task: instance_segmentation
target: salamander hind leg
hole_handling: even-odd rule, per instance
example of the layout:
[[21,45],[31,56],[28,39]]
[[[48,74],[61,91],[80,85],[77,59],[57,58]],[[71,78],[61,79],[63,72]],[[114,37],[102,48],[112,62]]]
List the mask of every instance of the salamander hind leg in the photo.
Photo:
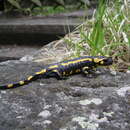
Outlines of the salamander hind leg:
[[53,69],[55,70],[51,70],[47,72],[44,76],[46,77],[44,78],[49,78],[53,77],[57,79],[57,80],[61,80],[62,79],[62,75],[60,73],[57,69]]
[[50,71],[46,74],[48,78],[49,77],[53,77],[57,79],[58,80],[65,80],[69,78],[65,76],[64,76],[56,69]]

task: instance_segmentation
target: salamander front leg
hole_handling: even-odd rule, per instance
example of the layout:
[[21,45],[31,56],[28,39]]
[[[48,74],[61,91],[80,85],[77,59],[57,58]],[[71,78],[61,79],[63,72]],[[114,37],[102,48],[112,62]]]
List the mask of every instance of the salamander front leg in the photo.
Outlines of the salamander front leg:
[[83,72],[84,76],[88,76],[86,77],[91,78],[96,77],[96,73],[94,72],[96,72],[96,68],[92,67],[89,67],[87,66],[82,68],[82,74]]

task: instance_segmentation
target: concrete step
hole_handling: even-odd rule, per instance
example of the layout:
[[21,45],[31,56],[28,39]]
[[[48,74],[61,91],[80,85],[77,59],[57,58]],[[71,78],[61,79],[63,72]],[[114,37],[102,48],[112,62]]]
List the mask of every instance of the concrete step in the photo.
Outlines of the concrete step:
[[85,17],[88,16],[89,18],[92,14],[93,10],[88,10],[90,11],[78,11],[69,13],[65,13],[51,16],[28,17],[19,17],[21,18],[13,17],[6,17],[5,15],[1,15],[0,18],[0,44],[6,43],[10,44],[14,43],[18,44],[19,43],[24,44],[22,43],[30,44],[28,43],[37,44],[44,44],[42,45],[49,43],[49,42],[57,39],[61,36],[63,36],[68,33],[74,30],[76,26],[77,26],[83,22]]

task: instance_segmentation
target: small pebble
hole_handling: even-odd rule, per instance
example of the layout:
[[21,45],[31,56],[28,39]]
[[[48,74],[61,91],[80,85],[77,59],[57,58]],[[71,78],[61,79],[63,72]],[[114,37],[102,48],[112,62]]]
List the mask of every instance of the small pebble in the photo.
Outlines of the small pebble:
[[50,111],[46,110],[43,111],[38,114],[38,116],[45,118],[50,117],[48,116],[52,116],[51,115]]
[[111,69],[110,73],[115,76],[117,73],[116,71],[112,70]]
[[117,94],[122,97],[125,97],[126,93],[126,92],[130,90],[130,86],[126,86],[128,87],[123,87],[117,90]]
[[126,73],[130,74],[130,70],[127,70]]

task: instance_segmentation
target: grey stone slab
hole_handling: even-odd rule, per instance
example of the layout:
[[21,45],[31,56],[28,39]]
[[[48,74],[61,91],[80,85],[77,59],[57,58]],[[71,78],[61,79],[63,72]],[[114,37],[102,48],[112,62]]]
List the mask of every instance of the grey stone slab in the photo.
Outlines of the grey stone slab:
[[23,45],[19,45],[11,44],[12,45],[6,44],[8,45],[0,45],[0,62],[8,60],[17,60],[26,55],[32,55],[36,53],[36,51],[38,51],[39,50],[41,46],[34,46],[30,45],[32,46]]
[[34,33],[49,34],[53,34],[55,35],[60,34],[64,34],[69,31],[68,28],[69,28],[71,32],[73,28],[80,24],[81,24],[82,21],[80,19],[76,18],[77,19],[73,18],[74,19],[70,18],[57,18],[59,19],[55,18],[19,18],[13,19],[10,18],[6,19],[1,19],[0,22],[0,33],[31,33],[29,34],[33,33],[36,34]]
[[[71,76],[66,80],[57,80],[53,78],[47,79],[41,79],[34,81],[28,85],[22,86],[18,88],[7,90],[0,90],[0,130],[129,130],[130,128],[130,78],[130,74],[124,73],[118,73],[115,75],[109,74],[111,73],[107,70],[102,70],[104,73],[94,78],[90,78],[84,77],[80,75]],[[17,61],[9,61],[11,62],[0,63],[0,74],[2,74],[0,77],[0,84],[4,84],[12,82],[15,82],[24,78],[38,70],[43,68],[43,66],[38,66],[33,63],[24,63]]]

